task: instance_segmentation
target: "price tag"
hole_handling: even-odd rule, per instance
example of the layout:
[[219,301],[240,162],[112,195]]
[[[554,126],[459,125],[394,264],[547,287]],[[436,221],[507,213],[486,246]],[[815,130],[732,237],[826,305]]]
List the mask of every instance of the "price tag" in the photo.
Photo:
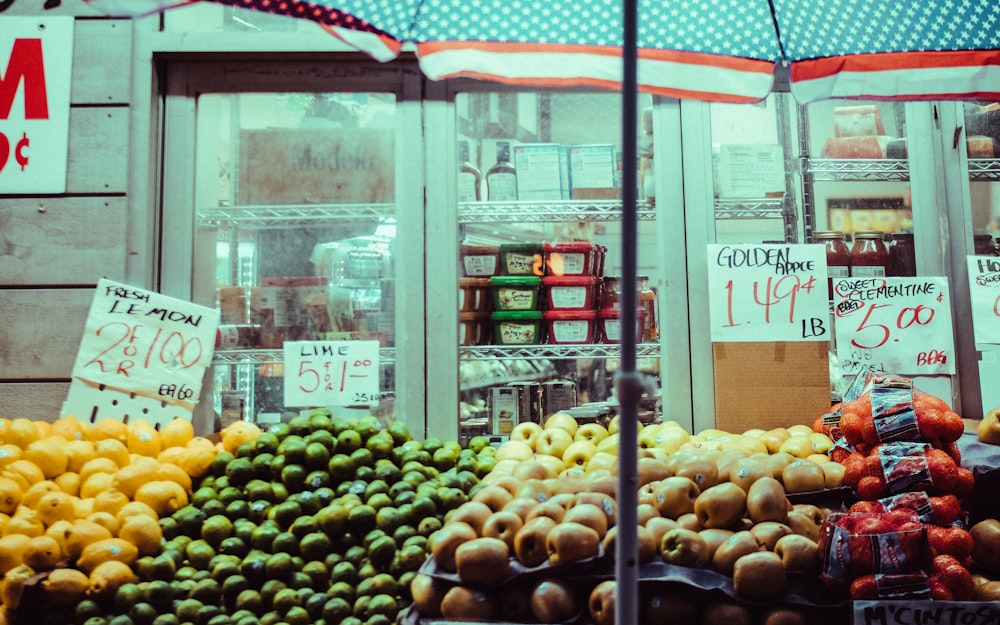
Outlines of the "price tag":
[[380,389],[379,341],[299,341],[284,343],[285,376],[284,381],[284,402],[286,406],[337,406],[378,405]]
[[821,245],[708,245],[708,283],[712,342],[753,342],[829,340],[829,311],[825,248]]
[[987,344],[1000,344],[1000,259],[980,256],[967,256],[970,298],[975,342]]
[[955,354],[948,280],[942,277],[926,278],[848,278],[834,282],[835,328],[838,358],[844,373],[856,373],[864,365],[881,372],[909,375],[955,374]]
[[[75,382],[61,413],[88,416],[93,414],[92,398],[73,391],[74,385],[111,390],[156,400],[152,406],[181,407],[189,414],[198,399],[205,371],[211,361],[219,315],[217,310],[138,288],[103,279],[98,282],[88,315],[72,374]],[[157,416],[145,406],[139,412],[154,421]]]

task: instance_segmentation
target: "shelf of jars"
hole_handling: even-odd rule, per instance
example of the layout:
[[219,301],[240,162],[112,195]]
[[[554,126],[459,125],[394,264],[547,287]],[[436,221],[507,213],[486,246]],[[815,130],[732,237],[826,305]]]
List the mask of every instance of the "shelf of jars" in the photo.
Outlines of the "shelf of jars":
[[782,219],[784,214],[784,198],[741,199],[716,199],[714,203],[714,211],[716,219],[756,219],[767,218]]
[[803,169],[804,173],[810,174],[814,181],[909,181],[908,159],[804,159]]
[[[283,363],[283,350],[277,349],[229,349],[225,350],[216,350],[213,355],[212,365],[241,365],[248,364],[261,365]],[[380,364],[386,365],[395,363],[395,348],[381,348],[379,352]]]
[[1000,159],[968,159],[968,167],[970,179],[976,181],[1000,181]]
[[[541,344],[524,346],[463,346],[459,348],[461,359],[569,359],[586,358],[603,359],[620,358],[622,347],[618,344],[571,344],[555,345]],[[655,358],[660,356],[660,347],[658,343],[641,343],[636,345],[636,356],[640,358]]]
[[376,204],[329,204],[220,206],[196,210],[196,220],[199,225],[225,227],[238,225],[243,228],[267,229],[315,226],[318,221],[327,220],[347,221],[352,220],[377,220],[395,214],[395,204],[380,203]]
[[[458,204],[458,223],[486,223],[500,221],[513,221],[537,223],[586,221],[591,222],[620,221],[622,213],[622,202],[618,200],[553,200],[549,201],[463,202]],[[638,220],[655,220],[655,207],[647,202],[639,201],[636,207]]]

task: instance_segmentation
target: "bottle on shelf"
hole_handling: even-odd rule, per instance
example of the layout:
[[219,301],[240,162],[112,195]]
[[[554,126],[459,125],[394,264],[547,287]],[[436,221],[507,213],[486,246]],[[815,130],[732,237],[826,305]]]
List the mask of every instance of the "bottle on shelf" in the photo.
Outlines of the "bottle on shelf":
[[851,254],[845,242],[846,234],[840,231],[814,231],[812,237],[814,242],[825,244],[828,279],[828,297],[832,300],[834,292],[834,282],[849,277],[850,271]]
[[885,277],[889,272],[890,259],[888,251],[884,242],[884,234],[877,231],[859,231],[854,233],[854,240],[851,250],[851,277]]
[[458,185],[458,202],[476,202],[481,200],[481,174],[479,170],[471,164],[469,141],[461,140],[458,145],[459,166]]
[[656,294],[649,285],[649,277],[644,275],[637,276],[639,295],[639,309],[645,311],[645,319],[642,342],[652,342],[658,340],[658,324],[657,317]]
[[516,171],[514,167],[510,162],[510,142],[500,140],[497,144],[497,162],[488,171],[486,175],[487,197],[488,201],[517,201]]
[[893,233],[888,247],[890,258],[891,275],[898,277],[916,277],[916,271],[914,237],[914,233]]

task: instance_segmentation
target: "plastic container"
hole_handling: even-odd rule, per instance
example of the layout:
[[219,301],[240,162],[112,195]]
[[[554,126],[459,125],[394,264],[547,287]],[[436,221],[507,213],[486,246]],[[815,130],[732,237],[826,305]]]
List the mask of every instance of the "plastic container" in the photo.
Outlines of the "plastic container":
[[[597,311],[597,336],[600,343],[616,344],[621,342],[621,332],[620,309],[614,308],[605,308]],[[637,327],[636,334],[636,342],[641,343],[645,334],[646,312],[643,310],[638,310],[636,316]]]
[[598,309],[613,308],[618,308],[620,297],[620,277],[614,276],[605,276],[602,281],[600,292],[599,304]]
[[833,285],[836,281],[849,277],[850,271],[851,253],[845,242],[846,235],[840,231],[817,231],[813,233],[813,242],[825,244],[828,279],[828,296],[831,300],[834,294]]
[[493,312],[491,316],[496,345],[517,345],[540,344],[542,335],[542,312],[534,310],[530,311],[501,311]]
[[546,276],[541,280],[544,287],[544,301],[548,310],[593,310],[596,306],[596,298],[597,278],[591,275],[574,275],[572,276]]
[[459,313],[459,343],[464,346],[481,345],[489,338],[488,333],[490,314],[488,313],[473,311]]
[[461,262],[464,276],[469,277],[489,277],[500,274],[500,248],[496,246],[482,245],[484,246],[462,245],[460,249]]
[[597,312],[592,310],[564,311],[550,310],[544,313],[547,329],[548,344],[575,344],[594,343]]
[[541,244],[529,243],[518,243],[516,244],[504,244],[499,246],[500,270],[499,275],[506,276],[542,276],[544,272],[543,248]]
[[463,312],[489,312],[491,309],[492,302],[489,278],[459,278],[459,310]]
[[515,311],[538,310],[539,306],[539,295],[542,278],[534,276],[497,276],[488,279],[493,295],[494,311]]
[[889,272],[890,259],[889,254],[884,242],[884,235],[877,231],[859,231],[854,233],[854,241],[851,248],[851,277],[885,277]]
[[567,243],[544,243],[543,248],[546,274],[552,276],[572,276],[597,275],[600,251],[597,245],[587,242],[571,242]]

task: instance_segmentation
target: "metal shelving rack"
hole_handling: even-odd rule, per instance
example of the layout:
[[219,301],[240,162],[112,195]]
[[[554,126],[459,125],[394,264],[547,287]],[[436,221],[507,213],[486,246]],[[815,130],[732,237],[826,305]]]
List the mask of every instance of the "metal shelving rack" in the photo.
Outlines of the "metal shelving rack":
[[[233,349],[231,350],[216,350],[213,356],[213,364],[231,365],[236,364],[246,364],[259,365],[284,363],[283,350],[277,349]],[[380,348],[379,353],[380,363],[384,365],[392,365],[395,360],[395,348]]]
[[909,181],[909,167],[907,159],[815,159],[809,158],[804,161],[803,171],[810,176],[813,181]]
[[[571,222],[575,221],[598,222],[617,221],[621,219],[621,202],[617,200],[554,200],[527,202],[523,201],[509,202],[467,202],[459,204],[458,218],[460,224],[500,222],[542,223],[549,222]],[[637,206],[637,215],[640,220],[655,220],[655,208],[647,202],[640,202]]]
[[294,228],[306,226],[314,226],[318,220],[334,220],[341,221],[382,219],[395,213],[395,204],[318,204],[314,205],[261,205],[221,206],[196,210],[196,220],[199,225],[224,228],[237,226],[243,229],[253,229]]
[[763,198],[761,199],[716,199],[714,203],[714,210],[716,219],[759,219],[766,218],[781,219],[785,217],[785,200],[781,198]]
[[975,181],[1000,181],[1000,159],[968,159],[968,165],[970,180]]
[[[565,359],[588,358],[599,359],[620,357],[620,346],[616,344],[593,344],[555,345],[542,344],[531,346],[467,346],[459,348],[463,358],[484,360],[489,359]],[[643,343],[637,345],[637,356],[641,358],[648,357],[659,357],[659,344],[653,343]]]

